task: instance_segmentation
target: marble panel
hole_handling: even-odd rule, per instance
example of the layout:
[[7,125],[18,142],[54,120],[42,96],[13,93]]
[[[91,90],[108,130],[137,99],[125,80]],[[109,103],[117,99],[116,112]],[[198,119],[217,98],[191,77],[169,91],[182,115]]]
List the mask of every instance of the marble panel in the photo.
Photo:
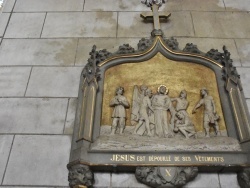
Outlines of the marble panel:
[[81,67],[34,67],[31,74],[30,79],[28,86],[27,93],[26,91],[26,96],[31,97],[77,97],[78,95],[80,76],[82,69]]
[[31,69],[31,67],[0,67],[0,95],[1,97],[20,96],[24,96],[26,90],[29,77]]
[[3,36],[7,25],[9,20],[10,14],[11,13],[0,13],[0,37],[2,37]]
[[0,105],[1,106],[0,113],[0,133],[13,133],[36,134],[63,134],[64,123],[66,114],[67,104],[67,99],[54,99],[42,98],[44,99],[38,98],[0,98]]
[[45,17],[45,13],[12,13],[11,18],[6,31],[4,38],[39,38],[41,34],[42,29]]
[[67,178],[68,172],[66,166],[68,162],[69,158],[71,142],[71,136],[55,135],[17,135],[15,138],[10,157],[4,180],[2,185],[30,185],[34,186],[38,185],[45,186],[67,186],[68,184]]
[[243,67],[250,67],[250,40],[248,39],[235,39],[236,44],[238,51],[241,62]]
[[13,135],[0,135],[0,160],[1,158],[0,163],[0,182],[2,182],[3,177],[5,169],[6,168],[9,155],[10,152],[13,139]]
[[16,12],[47,12],[54,11],[52,12],[61,11],[82,11],[83,9],[84,0],[42,0],[17,0],[16,3],[14,10]]
[[249,38],[250,36],[250,24],[245,24],[250,22],[250,18],[248,13],[244,12],[192,12],[192,16],[194,25],[195,35],[197,37],[202,37],[223,38]]
[[237,68],[237,70],[240,75],[241,80],[243,88],[243,91],[246,98],[250,98],[250,89],[249,85],[250,81],[250,68]]
[[74,65],[76,51],[77,45],[77,39],[14,39],[16,40],[10,39],[4,39],[0,48],[0,65],[41,65],[52,66],[56,65],[65,66],[70,66]]
[[48,13],[46,19],[42,35],[43,38],[48,38],[69,37],[116,37],[117,19],[117,12],[65,12],[63,13]]

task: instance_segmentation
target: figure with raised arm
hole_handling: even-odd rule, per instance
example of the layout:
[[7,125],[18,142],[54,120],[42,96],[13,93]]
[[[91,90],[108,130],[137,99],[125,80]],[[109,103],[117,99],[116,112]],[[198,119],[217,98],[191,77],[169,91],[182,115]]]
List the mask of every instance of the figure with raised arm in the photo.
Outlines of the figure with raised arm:
[[215,133],[218,137],[221,133],[220,132],[218,123],[219,117],[216,112],[215,103],[212,96],[208,95],[208,91],[206,88],[202,88],[200,91],[202,98],[196,105],[193,110],[192,113],[195,113],[197,109],[203,105],[204,105],[204,116],[203,125],[205,130],[206,136],[206,137],[210,137],[209,130],[210,126],[209,128],[210,123],[214,128],[215,130]]
[[124,88],[123,87],[119,87],[117,88],[116,89],[116,95],[110,102],[110,107],[114,107],[113,113],[112,116],[113,120],[112,121],[111,134],[114,135],[116,131],[117,127],[119,127],[119,133],[122,135],[125,127],[126,116],[126,112],[125,108],[129,108],[129,103],[125,96],[123,96],[124,92]]
[[143,125],[145,124],[146,129],[147,133],[147,136],[153,136],[150,129],[150,124],[149,113],[152,113],[153,111],[153,109],[151,105],[151,101],[150,99],[152,96],[152,91],[150,89],[146,89],[144,93],[144,96],[140,105],[139,112],[139,121],[137,125],[135,127],[133,134],[137,134],[137,130]]

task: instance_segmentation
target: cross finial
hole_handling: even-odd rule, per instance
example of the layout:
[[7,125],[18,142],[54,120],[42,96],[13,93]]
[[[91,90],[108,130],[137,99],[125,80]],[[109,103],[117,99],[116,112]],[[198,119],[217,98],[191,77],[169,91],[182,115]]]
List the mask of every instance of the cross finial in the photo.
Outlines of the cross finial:
[[[162,5],[163,4],[165,3],[165,0],[142,0],[141,2],[149,7],[151,7],[151,9],[153,13],[153,16],[151,13],[150,15],[146,13],[142,13],[140,16],[144,19],[146,20],[153,17],[154,25],[154,30],[158,31],[161,31],[160,24],[160,18],[164,19],[168,19],[171,15],[171,13],[165,14],[159,14],[158,10]],[[162,32],[158,32],[160,33],[157,35],[162,35]]]

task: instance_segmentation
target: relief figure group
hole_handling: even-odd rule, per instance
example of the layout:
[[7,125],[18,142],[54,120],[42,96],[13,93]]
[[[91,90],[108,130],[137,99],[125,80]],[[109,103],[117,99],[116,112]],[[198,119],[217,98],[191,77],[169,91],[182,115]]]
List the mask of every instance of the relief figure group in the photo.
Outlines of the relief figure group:
[[[189,104],[187,100],[187,90],[181,90],[179,96],[175,98],[170,98],[168,94],[168,88],[164,85],[160,85],[157,90],[157,94],[153,94],[151,89],[144,85],[141,86],[134,86],[131,114],[131,121],[134,126],[133,134],[137,134],[142,136],[171,138],[179,133],[187,139],[192,138],[197,138],[197,134],[193,123],[187,111]],[[192,113],[195,113],[198,108],[204,105],[204,110],[203,125],[206,137],[210,137],[209,130],[211,125],[213,126],[216,136],[220,135],[218,123],[219,117],[216,112],[215,104],[212,96],[208,95],[208,91],[205,87],[200,90],[202,97],[194,107]],[[125,108],[129,108],[130,105],[126,97],[123,95],[124,91],[124,87],[118,87],[116,90],[116,95],[110,102],[110,107],[114,107],[112,117],[111,134],[115,134],[117,129],[119,128],[119,133],[123,135],[126,119],[126,112]]]

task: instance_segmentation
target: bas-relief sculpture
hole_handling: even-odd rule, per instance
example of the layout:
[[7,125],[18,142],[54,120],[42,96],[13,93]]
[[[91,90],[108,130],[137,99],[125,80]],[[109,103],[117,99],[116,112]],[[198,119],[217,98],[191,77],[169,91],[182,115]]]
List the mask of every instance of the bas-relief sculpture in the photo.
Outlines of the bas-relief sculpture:
[[[158,9],[165,1],[157,0],[148,0],[142,2],[151,8],[154,16],[145,14],[141,15],[144,19],[153,18],[154,22],[154,28],[149,39],[140,39],[137,51],[128,44],[121,45],[118,51],[112,54],[106,50],[97,51],[94,45],[91,56],[83,71],[80,84],[79,99],[74,131],[70,161],[68,165],[70,187],[92,186],[94,181],[93,171],[103,170],[108,171],[120,171],[134,170],[137,180],[152,187],[162,188],[171,187],[181,187],[197,175],[198,169],[218,171],[228,170],[232,171],[242,169],[249,166],[250,130],[250,121],[239,76],[230,58],[230,54],[224,46],[222,53],[213,49],[206,53],[201,52],[196,45],[189,42],[183,50],[179,49],[177,40],[173,38],[168,39],[164,37],[163,32],[160,28],[159,18],[167,19],[170,15],[158,15]],[[249,187],[249,168],[238,173],[238,180],[241,187]],[[208,76],[209,80],[205,80],[199,76],[200,72]],[[155,57],[161,60],[151,64]],[[192,78],[188,78],[187,71],[191,74]],[[150,76],[148,78],[148,70],[152,70]],[[165,72],[172,72],[166,77]],[[205,134],[200,134],[202,127]],[[112,119],[109,124],[107,119]],[[109,127],[108,132],[104,127]],[[180,79],[180,75],[186,76]],[[123,69],[129,71],[124,73]]]
[[[175,133],[181,132],[186,139],[192,138],[197,138],[195,127],[187,111],[189,103],[187,100],[187,90],[182,90],[178,98],[171,98],[167,95],[169,91],[165,85],[160,85],[157,90],[157,94],[152,94],[152,90],[143,84],[142,87],[134,86],[133,104],[131,117],[133,121],[137,122],[134,128],[133,134],[148,136],[164,137],[169,138],[174,137]],[[220,116],[216,112],[215,103],[212,96],[208,95],[208,90],[205,88],[201,88],[200,93],[202,98],[194,107],[192,113],[196,113],[197,109],[204,105],[203,125],[205,132],[205,137],[210,137],[210,124],[214,129],[216,136],[221,136],[218,123]],[[110,105],[111,107],[115,107],[112,116],[113,121],[111,131],[111,135],[114,135],[118,124],[120,129],[120,134],[122,134],[125,127],[126,112],[124,108],[129,108],[129,103],[123,95],[124,88],[119,86],[116,90],[116,97],[111,100]],[[175,108],[173,102],[175,102]]]
[[202,98],[197,104],[194,108],[192,112],[193,113],[195,113],[197,108],[202,107],[200,106],[204,105],[204,119],[203,123],[206,134],[206,137],[210,137],[209,134],[209,125],[212,124],[214,128],[215,132],[217,136],[220,135],[220,132],[218,123],[219,117],[216,113],[216,109],[215,104],[213,98],[213,97],[208,95],[208,90],[205,88],[203,88],[200,90]]
[[124,89],[123,87],[119,87],[117,88],[116,89],[116,95],[110,102],[110,107],[114,107],[113,113],[112,116],[112,123],[111,134],[115,134],[117,127],[119,128],[119,133],[122,134],[125,127],[126,113],[125,108],[127,108],[129,107],[129,103],[126,98],[124,95],[123,97]]

